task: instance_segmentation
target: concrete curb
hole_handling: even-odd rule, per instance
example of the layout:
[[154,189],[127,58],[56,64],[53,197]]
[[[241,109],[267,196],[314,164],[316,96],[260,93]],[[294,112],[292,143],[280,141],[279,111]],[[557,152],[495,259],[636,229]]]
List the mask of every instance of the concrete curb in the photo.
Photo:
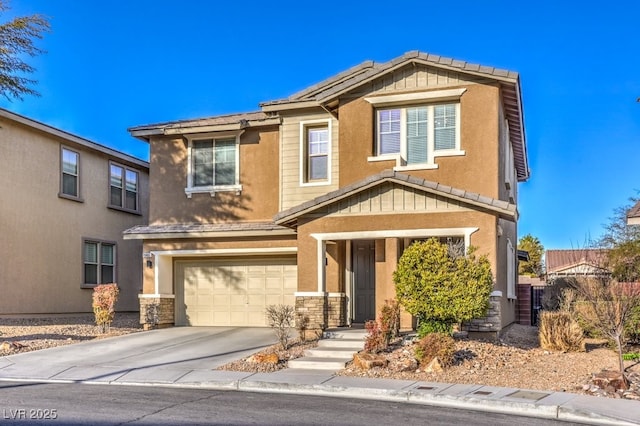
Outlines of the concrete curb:
[[[102,381],[96,380],[38,379],[0,378],[0,381],[44,383],[77,383],[95,385],[150,386],[248,392],[291,394],[384,401],[471,410],[575,422],[587,424],[627,426],[640,425],[640,417],[633,416],[640,414],[640,404],[633,401],[613,400],[568,393],[531,391],[475,385],[412,382],[408,385],[399,381],[403,387],[398,389],[386,389],[382,387],[368,387],[358,386],[358,379],[337,376],[342,384],[335,385],[328,383],[301,384],[277,381],[252,380],[253,374],[243,379],[181,382],[159,381],[136,382],[124,380]],[[543,397],[536,400],[513,397],[520,392]],[[608,408],[604,413],[596,410],[604,405]],[[352,386],[343,384],[351,379],[355,382]]]

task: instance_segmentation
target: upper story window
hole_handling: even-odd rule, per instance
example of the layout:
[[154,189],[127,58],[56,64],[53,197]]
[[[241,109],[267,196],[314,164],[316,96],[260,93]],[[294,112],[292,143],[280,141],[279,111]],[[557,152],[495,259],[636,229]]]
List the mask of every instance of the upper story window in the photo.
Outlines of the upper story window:
[[192,193],[203,192],[208,192],[213,196],[216,192],[227,191],[241,191],[242,187],[239,183],[239,134],[203,139],[189,140],[189,167],[185,192],[190,197]]
[[331,126],[330,120],[315,120],[313,121],[304,121],[300,123],[300,134],[301,160],[300,169],[301,185],[325,185],[329,183],[330,179]]
[[465,154],[460,150],[460,134],[459,103],[449,103],[451,104],[430,105],[377,109],[377,156],[399,155],[403,165],[411,166],[416,165],[429,165],[434,163],[434,158],[440,156]]
[[94,240],[83,240],[83,278],[84,286],[94,286],[99,284],[116,283],[115,271],[116,265],[116,245],[113,243]]
[[65,147],[61,147],[61,171],[60,196],[73,199],[80,200],[80,164],[79,166],[80,158],[79,153]]
[[449,89],[418,92],[376,95],[364,99],[376,108],[376,118],[375,153],[373,157],[368,157],[368,161],[387,161],[391,159],[397,161],[394,170],[429,169],[438,167],[434,160],[440,156],[453,156],[466,155],[461,148],[460,135],[461,120],[460,115],[460,104],[462,95],[466,92],[466,87]]
[[139,208],[139,173],[136,171],[115,163],[110,163],[109,174],[110,189],[109,202],[109,207],[127,210],[134,212],[138,212]]

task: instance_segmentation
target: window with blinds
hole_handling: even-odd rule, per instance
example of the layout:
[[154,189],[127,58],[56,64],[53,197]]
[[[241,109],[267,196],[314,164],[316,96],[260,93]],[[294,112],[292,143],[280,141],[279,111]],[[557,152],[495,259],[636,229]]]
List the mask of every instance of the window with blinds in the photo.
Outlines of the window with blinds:
[[79,191],[80,184],[79,161],[80,158],[79,153],[63,147],[61,150],[61,182],[60,195],[67,197],[76,198],[80,198],[80,189]]
[[431,105],[378,109],[377,114],[377,155],[399,154],[406,165],[425,164],[433,163],[433,158],[440,155],[447,155],[460,150],[459,126],[459,103],[453,104]]
[[236,185],[237,149],[236,138],[230,138],[228,139],[210,139],[193,141],[192,150],[192,155],[193,187],[210,187],[224,185]]
[[109,206],[134,212],[138,212],[139,175],[137,171],[128,168],[119,164],[111,163],[109,171],[110,191]]
[[116,283],[115,271],[116,247],[114,243],[98,241],[86,240],[83,243],[83,256],[84,286],[94,286],[99,284]]

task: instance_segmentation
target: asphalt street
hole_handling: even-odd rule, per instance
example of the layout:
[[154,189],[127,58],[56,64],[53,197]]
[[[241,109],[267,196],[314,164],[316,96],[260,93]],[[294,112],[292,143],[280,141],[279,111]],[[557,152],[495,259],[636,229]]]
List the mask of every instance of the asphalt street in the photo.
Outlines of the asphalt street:
[[501,414],[390,402],[313,396],[174,388],[155,386],[122,386],[75,384],[52,384],[11,382],[2,382],[0,386],[0,426],[41,424],[70,425],[216,425],[377,425],[384,424],[413,425],[560,425],[570,425],[571,423]]

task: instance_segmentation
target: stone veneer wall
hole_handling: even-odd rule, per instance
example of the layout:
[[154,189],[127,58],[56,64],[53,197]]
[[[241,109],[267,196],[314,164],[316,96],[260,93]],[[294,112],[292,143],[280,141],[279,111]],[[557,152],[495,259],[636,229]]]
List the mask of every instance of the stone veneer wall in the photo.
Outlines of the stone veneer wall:
[[489,302],[489,307],[486,317],[475,319],[463,324],[462,329],[469,332],[487,332],[496,333],[501,331],[501,317],[500,302],[501,296],[491,296]]
[[163,328],[173,326],[175,323],[175,303],[173,298],[164,298],[156,297],[150,298],[144,297],[139,299],[140,303],[140,322],[145,330],[156,328]]
[[331,327],[346,326],[346,294],[340,294],[338,295],[330,295],[296,296],[295,307],[296,315],[305,315],[308,319],[307,329],[310,331],[319,331]]

